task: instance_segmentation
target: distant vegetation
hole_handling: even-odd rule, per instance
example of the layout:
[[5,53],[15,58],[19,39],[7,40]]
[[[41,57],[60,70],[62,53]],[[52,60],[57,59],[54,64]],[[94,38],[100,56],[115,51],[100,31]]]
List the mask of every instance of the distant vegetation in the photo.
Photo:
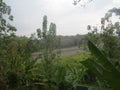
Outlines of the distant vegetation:
[[82,43],[83,45],[84,41],[85,35],[80,35],[78,34],[74,36],[57,36],[61,39],[61,43],[60,47],[63,48],[69,47],[78,46],[79,47]]
[[[75,47],[79,47],[84,48],[85,40],[86,35],[81,35],[77,34],[79,35],[69,36],[65,36],[59,35],[61,36],[56,36],[56,38],[59,42],[60,40],[59,47],[57,47],[58,45],[57,46],[56,44],[56,49],[63,48]],[[38,49],[42,46],[40,46],[40,43],[38,39],[39,38],[32,38],[34,37],[32,34],[30,40],[32,52],[36,52],[40,50]],[[25,38],[29,40],[29,38],[25,37],[23,38]]]

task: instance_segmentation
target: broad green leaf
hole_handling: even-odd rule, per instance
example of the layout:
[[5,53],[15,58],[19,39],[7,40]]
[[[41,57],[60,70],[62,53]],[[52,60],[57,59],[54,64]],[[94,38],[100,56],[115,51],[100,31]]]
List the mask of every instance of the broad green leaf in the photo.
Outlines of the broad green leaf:
[[85,60],[87,61],[82,61],[81,63],[88,68],[99,78],[103,77],[102,76],[96,68],[90,63],[90,59]]
[[88,46],[92,54],[95,55],[98,60],[97,61],[88,59],[88,60],[82,62],[82,64],[83,64],[88,68],[94,72],[98,78],[102,78],[102,79],[107,81],[109,85],[114,89],[112,90],[119,90],[120,88],[120,84],[119,86],[120,82],[120,73],[110,61],[96,46],[91,42],[89,40],[88,45]]
[[99,63],[105,68],[110,71],[113,70],[111,71],[116,71],[115,67],[113,67],[113,64],[109,61],[111,60],[107,60],[109,59],[96,47],[91,41],[88,41],[88,45],[89,49],[93,55],[95,55],[97,58]]

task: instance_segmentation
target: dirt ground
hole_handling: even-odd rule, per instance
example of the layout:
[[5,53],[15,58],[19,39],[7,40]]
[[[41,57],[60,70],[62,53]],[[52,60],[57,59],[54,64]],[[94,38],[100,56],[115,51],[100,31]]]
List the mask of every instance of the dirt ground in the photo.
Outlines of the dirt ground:
[[[66,56],[74,55],[86,52],[83,50],[81,50],[77,47],[69,47],[71,48],[66,48],[60,49],[60,53],[61,51],[60,55],[61,57]],[[32,53],[32,57],[36,57],[41,53],[39,52],[34,52],[36,53]],[[56,51],[56,50],[55,49],[55,51]]]
[[67,48],[61,49],[61,56],[67,56],[74,55],[86,52],[85,51],[81,50],[77,47],[73,47],[71,48]]

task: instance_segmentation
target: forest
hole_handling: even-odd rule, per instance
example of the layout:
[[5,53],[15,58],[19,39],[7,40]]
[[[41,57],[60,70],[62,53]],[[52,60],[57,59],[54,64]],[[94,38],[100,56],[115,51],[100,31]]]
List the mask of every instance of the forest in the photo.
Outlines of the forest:
[[[57,35],[56,24],[50,21],[50,25],[48,27],[49,16],[44,15],[42,21],[42,25],[32,33],[30,37],[24,36],[20,36],[16,34],[17,29],[14,25],[10,24],[14,18],[11,13],[11,8],[4,0],[0,0],[0,90],[119,90],[120,88],[120,8],[112,8],[102,17],[101,15],[101,20],[99,25],[94,26],[90,25],[87,26],[88,33],[83,35],[84,34],[79,34],[68,36],[61,35]],[[84,52],[79,53],[72,55],[65,56],[61,56],[62,53],[66,51],[69,52],[73,51],[74,49],[73,47],[77,47],[77,50],[84,51]],[[113,15],[118,18],[118,22],[113,20]],[[38,52],[37,56],[32,54]],[[65,48],[73,48],[73,49],[69,50]],[[80,1],[73,3],[80,3]]]

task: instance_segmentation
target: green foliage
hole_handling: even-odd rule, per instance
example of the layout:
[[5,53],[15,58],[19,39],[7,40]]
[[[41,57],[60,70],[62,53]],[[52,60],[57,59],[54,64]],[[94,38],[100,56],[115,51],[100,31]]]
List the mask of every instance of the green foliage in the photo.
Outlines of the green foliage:
[[[120,47],[118,46],[120,46],[119,31],[120,26],[119,22],[115,22],[115,24],[111,18],[112,17],[112,13],[110,13],[114,11],[111,11],[105,14],[105,15],[101,20],[101,24],[100,26],[96,26],[92,27],[89,25],[88,24],[88,29],[90,32],[88,34],[88,39],[95,43],[99,48],[103,50],[106,55],[110,58],[115,60],[118,59],[119,61],[120,57],[120,54],[119,56],[120,51]],[[119,14],[119,11],[118,12]]]
[[68,56],[60,58],[59,62],[58,63],[58,64],[63,66],[66,71],[65,80],[70,86],[67,87],[70,87],[71,85],[71,88],[76,88],[78,85],[83,84],[84,84],[83,81],[84,83],[84,79],[83,79],[86,74],[87,74],[86,71],[87,70],[84,66],[79,63],[82,61],[84,61],[91,56],[90,55],[89,53],[82,53],[84,54],[76,55]]
[[7,75],[7,83],[9,86],[9,88],[14,88],[18,87],[18,81],[19,83],[18,75],[16,73],[12,72],[8,72]]
[[[28,83],[35,76],[33,73],[34,73],[34,69],[36,66],[35,67],[36,60],[31,61],[30,54],[28,50],[26,50],[30,47],[27,46],[27,41],[23,42],[24,41],[24,37],[23,39],[21,39],[18,37],[17,37],[13,39],[14,40],[10,42],[12,43],[8,43],[10,44],[6,46],[9,48],[9,52],[7,49],[6,57],[3,58],[3,61],[1,58],[2,65],[1,65],[3,70],[2,71],[1,77],[4,81],[5,79],[6,88],[7,86],[14,89],[15,88],[24,87],[22,86],[28,87],[29,84]],[[12,80],[13,79],[15,80]]]
[[53,23],[50,24],[49,30],[47,30],[47,16],[44,16],[43,18],[43,22],[42,31],[41,29],[37,29],[37,33],[41,46],[42,47],[40,51],[42,52],[40,53],[42,53],[40,58],[41,60],[42,66],[42,70],[43,68],[42,73],[43,75],[46,80],[46,85],[48,85],[49,90],[50,90],[52,89],[54,85],[53,84],[54,73],[55,71],[54,67],[53,62],[57,56],[57,54],[54,50],[56,49],[55,45],[57,44],[56,40],[57,42],[56,35],[56,25]]
[[[0,12],[0,39],[2,36],[3,38],[5,34],[5,36],[12,35],[14,34],[14,31],[16,31],[15,27],[8,23],[10,22],[7,21],[11,20],[12,21],[13,20],[13,16],[11,16],[11,10],[10,6],[9,6],[2,0],[0,0],[0,9],[1,7]],[[4,16],[6,15],[8,18],[7,20]]]
[[[0,86],[0,88],[5,88],[2,90],[10,89],[8,88],[15,89],[19,90],[19,87],[27,86],[28,81],[34,77],[32,76],[29,78],[24,78],[29,75],[27,74],[31,74],[32,73],[27,73],[31,71],[33,73],[32,67],[33,69],[34,67],[33,62],[29,65],[31,58],[30,59],[30,54],[28,42],[29,41],[28,38],[24,37],[17,37],[15,34],[16,28],[9,24],[9,20],[13,21],[13,16],[10,15],[11,10],[9,6],[7,6],[7,4],[1,0],[0,3],[0,11],[1,9],[0,14],[1,12],[0,19],[0,50],[0,81],[2,86]],[[29,66],[29,67],[31,66],[31,68],[30,68],[29,69],[27,65],[25,65],[26,61]],[[4,17],[5,15],[8,16],[8,19]],[[23,83],[27,81],[27,83]]]
[[[86,60],[86,58],[88,58],[90,56],[89,53],[83,53],[85,54],[75,55],[65,57],[57,58],[57,60],[53,60],[51,67],[49,67],[49,70],[52,70],[50,74],[52,74],[51,80],[50,84],[52,89],[55,90],[65,90],[63,89],[67,90],[65,89],[71,90],[76,87],[80,84],[82,84],[82,80],[84,76],[86,73],[86,69],[82,64],[81,66],[80,62]],[[38,63],[40,64],[39,67],[40,65],[39,70],[40,68],[39,73],[43,76],[43,80],[42,80],[44,84],[47,89],[49,88],[48,86],[49,84],[47,79],[45,75],[45,71],[44,71],[46,66],[44,67],[43,68],[43,63],[42,61]],[[47,71],[46,74],[48,75]],[[46,65],[45,63],[44,65]]]
[[89,41],[88,44],[88,46],[91,52],[97,59],[97,60],[88,59],[88,60],[82,62],[83,66],[84,65],[95,73],[95,74],[101,81],[101,78],[104,82],[104,80],[108,82],[107,83],[111,86],[110,87],[114,89],[112,90],[118,90],[120,87],[118,83],[120,83],[120,79],[119,75],[120,77],[120,73],[119,71],[107,57],[96,47],[93,43]]
[[[86,45],[84,44],[86,44],[85,35],[80,35],[78,34],[74,36],[62,36],[62,35],[54,37],[56,38],[55,41],[54,47],[57,49],[64,48],[75,47],[79,47],[80,49],[84,49]],[[30,48],[33,53],[38,52],[44,47],[42,46],[43,42],[42,39],[40,39],[41,37],[41,33],[42,33],[40,29],[37,29],[37,36],[39,36],[40,38],[37,38],[35,35],[35,33],[31,34],[30,41],[29,39],[29,44],[31,48]],[[52,29],[51,25],[52,26],[54,25],[51,24],[50,26],[51,28]],[[51,33],[54,31],[49,31]],[[56,31],[55,32],[56,34]]]
[[77,90],[107,90],[109,89],[105,89],[97,87],[87,86],[83,85],[79,85],[74,89]]
[[[9,84],[10,87],[13,88],[17,86],[17,74],[10,72],[12,73],[8,73],[12,67],[13,65],[11,64],[15,64],[16,61],[15,60],[17,55],[16,52],[16,42],[14,42],[14,40],[15,36],[14,33],[16,30],[17,29],[8,22],[13,20],[13,16],[11,14],[11,10],[10,6],[9,6],[2,0],[0,0],[0,44],[1,42],[0,47],[0,81],[3,87],[0,87],[5,89],[7,88],[7,84]],[[13,82],[13,78],[15,78],[14,80]],[[6,79],[7,77],[7,81]],[[14,56],[16,57],[13,57]]]
[[76,46],[80,46],[81,44],[81,47],[84,42],[84,39],[85,35],[80,35],[78,34],[74,36],[57,36],[57,38],[60,38],[61,44],[60,42],[60,47],[63,48]]
[[58,90],[62,90],[63,89],[64,90],[67,86],[66,77],[65,79],[66,73],[67,71],[65,67],[59,64],[57,64],[56,67],[56,69],[54,77],[54,81],[56,86],[57,86]]
[[88,51],[87,53],[83,53],[81,54],[68,56],[62,57],[60,59],[60,63],[62,63],[64,65],[70,64],[74,65],[79,64],[79,62],[83,61],[89,58],[90,57],[90,53]]

